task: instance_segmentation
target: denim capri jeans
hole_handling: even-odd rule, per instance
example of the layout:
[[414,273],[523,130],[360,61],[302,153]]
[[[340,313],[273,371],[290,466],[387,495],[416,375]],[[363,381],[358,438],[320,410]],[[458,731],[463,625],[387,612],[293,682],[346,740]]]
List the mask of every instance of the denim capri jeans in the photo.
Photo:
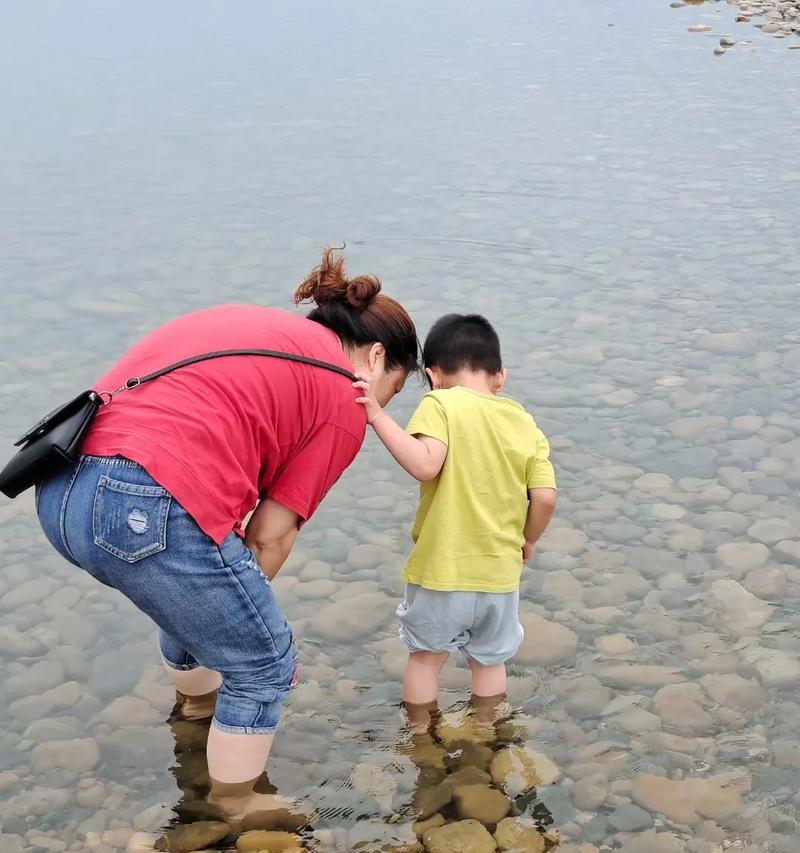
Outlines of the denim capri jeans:
[[298,661],[293,635],[269,583],[241,538],[232,532],[219,546],[203,532],[177,501],[138,464],[122,457],[86,456],[42,484],[36,492],[37,512],[47,539],[64,558],[127,597],[159,626],[161,652],[167,666],[186,671],[201,665],[219,672],[222,678],[212,725],[229,733],[270,734],[276,729],[282,704],[292,684]]

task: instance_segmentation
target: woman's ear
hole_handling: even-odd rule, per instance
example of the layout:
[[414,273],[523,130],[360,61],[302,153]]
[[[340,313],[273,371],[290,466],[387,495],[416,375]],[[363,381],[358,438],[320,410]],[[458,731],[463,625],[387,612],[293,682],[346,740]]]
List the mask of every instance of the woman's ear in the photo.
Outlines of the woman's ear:
[[498,393],[502,392],[506,382],[507,378],[507,371],[504,367],[500,372],[495,375],[493,385],[494,383],[494,393]]
[[380,342],[375,342],[370,345],[367,355],[367,366],[370,372],[381,373],[385,371],[385,348]]

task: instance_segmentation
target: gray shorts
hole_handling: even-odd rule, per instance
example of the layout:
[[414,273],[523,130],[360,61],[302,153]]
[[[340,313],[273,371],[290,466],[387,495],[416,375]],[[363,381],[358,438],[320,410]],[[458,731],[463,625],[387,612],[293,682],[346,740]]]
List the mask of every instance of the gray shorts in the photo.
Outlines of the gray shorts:
[[506,662],[515,655],[523,639],[523,630],[518,618],[519,592],[499,593],[430,590],[414,584],[407,584],[405,598],[396,611],[400,621],[399,637],[410,651],[452,652],[460,651],[479,664],[488,666]]

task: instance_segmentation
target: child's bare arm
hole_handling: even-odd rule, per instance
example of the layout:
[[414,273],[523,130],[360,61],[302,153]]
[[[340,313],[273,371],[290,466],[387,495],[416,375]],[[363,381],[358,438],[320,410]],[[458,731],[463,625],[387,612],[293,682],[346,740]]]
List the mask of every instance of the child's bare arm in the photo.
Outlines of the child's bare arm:
[[549,488],[536,488],[528,490],[529,498],[529,504],[524,531],[525,545],[523,549],[523,559],[528,560],[532,554],[534,546],[546,529],[554,513],[557,502],[557,493],[555,489]]
[[371,422],[372,428],[397,462],[413,477],[421,482],[426,482],[435,478],[441,470],[447,454],[447,447],[443,442],[431,437],[410,435],[385,412],[381,410]]
[[359,376],[359,381],[353,384],[363,394],[355,401],[365,406],[368,422],[394,458],[411,476],[421,482],[425,482],[434,479],[440,472],[447,454],[447,447],[445,443],[429,436],[409,434],[387,414],[376,400],[369,381]]

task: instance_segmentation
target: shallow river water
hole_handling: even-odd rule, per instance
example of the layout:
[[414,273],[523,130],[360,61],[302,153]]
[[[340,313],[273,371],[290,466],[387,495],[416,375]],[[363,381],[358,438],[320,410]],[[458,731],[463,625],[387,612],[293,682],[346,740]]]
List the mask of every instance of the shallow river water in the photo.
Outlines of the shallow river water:
[[[514,812],[559,835],[564,853],[797,852],[800,767],[800,164],[795,143],[800,53],[735,19],[736,8],[722,3],[670,8],[668,2],[414,3],[98,3],[20,3],[8,11],[0,41],[2,132],[0,139],[0,437],[3,447],[35,417],[84,386],[141,333],[181,312],[231,300],[289,307],[290,295],[325,243],[346,242],[351,272],[375,272],[413,314],[421,332],[447,310],[476,310],[492,318],[501,334],[511,393],[532,411],[552,442],[561,493],[558,515],[521,584],[526,643],[510,669],[510,717],[487,729],[469,716],[464,666],[448,668],[435,738],[411,738],[400,708],[401,649],[394,619],[416,488],[372,438],[303,535],[275,586],[302,645],[302,681],[289,700],[268,770],[271,784],[316,812],[303,843],[319,850],[388,850],[413,841],[413,816],[446,773],[510,751],[533,762],[542,783],[514,803]],[[129,603],[60,560],[45,544],[28,498],[0,504],[0,851],[124,851],[132,836],[198,817],[205,770],[195,731],[177,733],[166,723],[173,697],[160,670],[153,628]],[[411,382],[391,410],[405,419],[422,391]],[[711,52],[726,33],[740,40],[724,57]]]

